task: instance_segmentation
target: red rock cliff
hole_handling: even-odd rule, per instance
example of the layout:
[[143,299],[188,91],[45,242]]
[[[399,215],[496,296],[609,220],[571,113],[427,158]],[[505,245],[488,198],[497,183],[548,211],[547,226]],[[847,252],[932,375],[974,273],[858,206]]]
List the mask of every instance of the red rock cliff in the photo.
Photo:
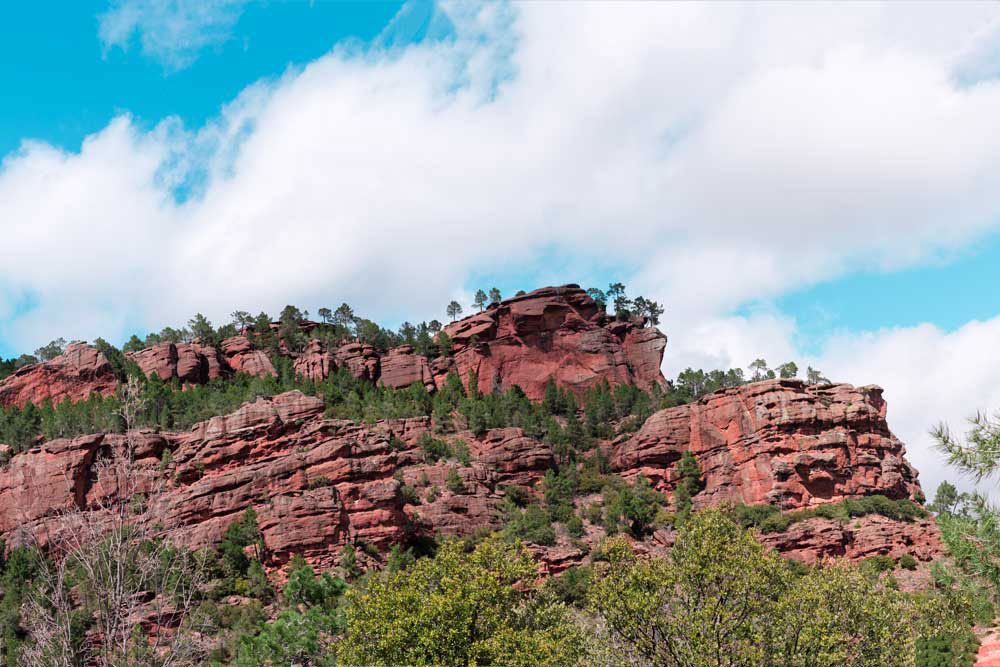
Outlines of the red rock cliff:
[[20,407],[29,402],[39,404],[49,398],[55,403],[65,400],[76,401],[86,399],[92,392],[107,395],[115,390],[117,379],[108,361],[100,351],[83,343],[73,343],[67,346],[64,353],[49,361],[23,367],[0,382],[0,405]]
[[660,369],[667,338],[656,329],[644,327],[641,321],[617,321],[611,318],[576,284],[560,287],[547,287],[507,300],[480,313],[446,326],[444,330],[455,344],[452,357],[436,359],[433,366],[436,381],[441,384],[449,371],[457,372],[465,382],[470,372],[477,373],[480,391],[491,392],[496,385],[505,389],[518,384],[531,399],[540,399],[550,377],[563,387],[579,392],[604,380],[612,384],[631,384],[646,389],[665,382]]
[[871,386],[857,388],[846,384],[809,386],[798,380],[770,380],[716,392],[688,405],[663,410],[651,416],[634,436],[614,446],[612,466],[628,474],[644,474],[663,488],[672,490],[677,478],[676,463],[686,449],[695,454],[704,476],[705,490],[696,497],[699,504],[713,504],[728,500],[751,504],[770,503],[786,510],[863,495],[882,494],[892,498],[922,499],[916,471],[905,461],[903,444],[889,431],[881,387]]

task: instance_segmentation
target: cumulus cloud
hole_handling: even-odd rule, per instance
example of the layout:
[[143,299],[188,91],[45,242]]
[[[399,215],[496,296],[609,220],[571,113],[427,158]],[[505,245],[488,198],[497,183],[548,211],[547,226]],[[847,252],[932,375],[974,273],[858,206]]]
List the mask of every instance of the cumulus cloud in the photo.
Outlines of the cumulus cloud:
[[110,9],[99,17],[99,37],[105,49],[118,48],[125,50],[137,39],[144,54],[158,61],[169,71],[180,70],[192,64],[202,49],[223,43],[228,39],[248,0],[116,0]]
[[[888,404],[888,419],[893,430],[907,445],[909,458],[921,473],[921,483],[930,494],[942,480],[947,479],[967,489],[973,487],[973,482],[943,464],[943,457],[935,451],[929,430],[944,421],[957,433],[964,434],[968,427],[967,420],[979,411],[991,413],[1000,408],[1000,357],[993,352],[1000,337],[1000,317],[983,322],[971,322],[950,333],[929,325],[855,334],[843,334],[832,339],[817,363],[833,378],[849,379],[856,384],[872,383],[883,386]],[[985,482],[983,488],[997,496],[995,483]]]
[[[1000,86],[991,74],[997,5],[840,4],[542,3],[467,5],[445,3],[418,29],[410,6],[371,49],[340,48],[280,78],[251,85],[204,127],[186,128],[174,118],[147,132],[122,115],[72,153],[28,143],[0,166],[0,311],[17,314],[0,323],[0,336],[12,349],[29,350],[56,336],[120,339],[134,330],[179,323],[198,310],[221,322],[235,308],[275,312],[287,302],[311,308],[347,301],[374,317],[441,318],[441,305],[466,291],[465,280],[549,256],[572,257],[563,270],[586,275],[595,264],[627,267],[620,277],[633,289],[669,305],[670,370],[687,365],[742,365],[757,355],[779,360],[795,356],[795,323],[775,312],[733,316],[734,308],[861,268],[891,269],[918,263],[996,229],[1000,216],[1000,135],[993,131],[1000,108]],[[241,3],[135,3],[119,2],[100,22],[106,46],[125,46],[138,36],[144,50],[174,67],[188,65],[198,49],[223,39],[239,16]],[[894,410],[919,417],[931,400],[875,362],[903,332],[884,332],[832,346],[821,368],[849,380],[884,382]],[[434,35],[418,44],[405,43],[414,30]],[[949,419],[963,411],[957,406],[931,413]]]

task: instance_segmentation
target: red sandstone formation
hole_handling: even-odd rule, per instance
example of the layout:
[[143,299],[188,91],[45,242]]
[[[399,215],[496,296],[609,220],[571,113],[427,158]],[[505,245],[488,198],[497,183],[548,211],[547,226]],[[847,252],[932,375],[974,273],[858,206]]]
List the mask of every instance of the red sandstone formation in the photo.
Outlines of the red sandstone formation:
[[223,340],[220,346],[221,351],[226,363],[233,371],[261,377],[269,375],[276,376],[276,372],[270,359],[264,351],[253,349],[249,340],[246,336],[240,335]]
[[178,343],[164,342],[136,352],[129,352],[125,355],[137,364],[146,376],[156,375],[163,380],[179,379],[182,383],[201,384],[239,372],[260,376],[277,374],[266,352],[252,349],[250,342],[245,336],[236,336],[222,341],[219,348],[198,343]]
[[[228,526],[250,505],[257,509],[266,545],[276,566],[298,552],[321,566],[333,565],[345,543],[363,541],[385,551],[394,543],[419,534],[466,534],[484,526],[498,527],[499,482],[511,480],[534,485],[552,461],[543,444],[523,437],[518,428],[487,433],[481,443],[468,433],[458,436],[473,442],[471,466],[462,468],[456,463],[425,464],[417,441],[430,427],[428,418],[404,419],[370,425],[324,418],[321,399],[291,392],[246,404],[236,412],[200,423],[187,433],[143,434],[139,460],[153,478],[149,484],[161,490],[151,498],[151,518],[181,543],[193,547],[216,544]],[[55,440],[13,457],[0,481],[0,532],[14,543],[23,538],[20,529],[31,530],[42,540],[61,525],[56,511],[91,505],[105,491],[92,485],[94,462],[100,451],[122,436],[97,435]],[[438,497],[413,507],[403,492],[403,484],[410,484],[426,499],[431,485],[439,487]],[[456,468],[466,484],[461,494],[448,490],[444,484],[449,469]],[[158,461],[164,448],[173,450],[172,463],[162,469]],[[484,461],[476,460],[479,451],[485,452]]]
[[[368,543],[383,553],[394,544],[429,535],[464,535],[500,525],[499,509],[507,487],[515,485],[539,494],[539,480],[556,464],[551,447],[514,428],[495,429],[477,437],[467,431],[445,437],[466,444],[470,461],[427,461],[418,441],[433,425],[426,417],[365,424],[324,418],[322,400],[291,392],[245,404],[232,414],[211,418],[185,433],[142,433],[137,459],[148,473],[150,518],[170,536],[191,547],[213,545],[247,507],[255,507],[273,568],[299,553],[320,567],[334,566],[345,543]],[[627,479],[644,475],[670,495],[677,484],[677,463],[685,450],[696,455],[706,486],[694,499],[697,507],[727,501],[772,504],[787,510],[873,494],[920,500],[916,473],[905,460],[903,445],[889,432],[880,388],[843,385],[807,386],[796,380],[774,380],[723,390],[687,405],[656,412],[635,435],[600,445],[610,454],[613,469]],[[454,371],[464,380],[477,372],[480,392],[520,385],[531,398],[541,398],[549,378],[577,393],[602,381],[648,388],[664,381],[659,370],[666,337],[643,322],[613,320],[576,285],[541,289],[506,301],[445,328],[453,343],[450,355],[429,361],[405,345],[381,355],[370,345],[354,342],[333,349],[317,339],[293,359],[294,371],[316,382],[342,368],[358,379],[400,389],[416,382],[433,391]],[[60,527],[61,511],[90,506],[113,490],[95,485],[95,462],[123,436],[100,434],[52,441],[12,456],[0,478],[0,536],[16,544],[27,530],[43,542]],[[829,557],[909,554],[926,562],[941,551],[933,521],[901,522],[873,515],[845,523],[819,518],[794,523],[786,532],[762,535],[764,543],[807,563]],[[85,398],[93,391],[109,394],[117,383],[107,360],[93,348],[74,343],[60,358],[20,370],[0,384],[0,405]],[[242,335],[224,340],[218,348],[192,343],[165,343],[128,355],[148,374],[195,384],[241,372],[275,376],[271,359]],[[556,573],[587,559],[587,549],[605,537],[603,528],[588,523],[580,541],[561,534],[553,547],[534,547],[544,573]],[[661,552],[673,541],[672,531],[662,528],[636,548]]]
[[[479,438],[466,431],[446,438],[465,441],[469,451],[469,466],[454,461],[426,462],[418,440],[432,428],[427,417],[364,424],[324,418],[322,400],[294,392],[245,404],[233,414],[211,418],[185,433],[143,433],[137,459],[151,474],[151,518],[169,535],[191,548],[215,544],[247,507],[255,507],[273,567],[280,566],[297,552],[323,568],[336,563],[344,543],[368,543],[384,553],[391,545],[423,535],[464,535],[500,525],[499,507],[507,485],[539,490],[539,481],[555,462],[550,447],[515,428],[493,429]],[[798,382],[772,381],[719,392],[692,404],[655,413],[635,436],[613,445],[613,464],[626,478],[644,473],[669,491],[676,459],[687,447],[696,452],[708,485],[695,499],[698,505],[728,500],[779,503],[789,509],[868,493],[911,498],[920,492],[913,471],[903,459],[902,445],[886,429],[879,390],[846,386],[807,387]],[[43,540],[60,526],[56,511],[87,506],[109,491],[92,485],[94,459],[122,436],[98,435],[55,441],[13,456],[0,480],[0,536],[15,544],[24,528]],[[941,551],[933,521],[899,522],[871,515],[843,524],[820,518],[794,523],[786,532],[761,536],[765,543],[807,563],[829,557],[909,554],[927,561]],[[553,547],[537,547],[544,572],[556,573],[586,558],[579,545],[562,539]],[[662,551],[672,540],[669,531],[658,531],[641,550]],[[594,545],[603,537],[603,529],[588,524],[584,542]],[[455,469],[462,488],[448,488],[448,474]],[[163,450],[172,450],[172,462],[160,468]]]
[[636,435],[614,446],[612,467],[629,475],[644,474],[662,488],[672,489],[677,479],[676,464],[685,450],[694,452],[703,473],[706,489],[696,497],[696,505],[714,504],[727,500],[750,504],[771,503],[785,510],[864,495],[882,494],[892,498],[921,498],[916,472],[904,459],[905,449],[886,424],[886,407],[880,387],[870,386],[856,388],[847,384],[808,386],[797,380],[771,380],[715,392],[691,404],[661,411],[650,417]]
[[498,387],[505,389],[518,384],[531,399],[540,399],[550,377],[561,386],[580,392],[604,380],[613,385],[630,384],[646,389],[664,382],[660,369],[666,338],[657,329],[644,327],[642,321],[614,321],[577,284],[561,287],[548,287],[506,300],[484,312],[448,325],[444,330],[455,345],[451,358],[434,360],[435,381],[440,385],[449,371],[457,372],[465,382],[470,372],[477,373],[480,391],[489,392]]
[[407,387],[416,382],[431,390],[435,389],[435,382],[426,357],[415,354],[412,347],[407,344],[393,349],[380,360],[381,367],[379,380],[379,384],[392,388],[401,389]]
[[49,361],[23,367],[0,382],[0,406],[22,406],[29,402],[39,404],[49,398],[55,403],[65,400],[77,401],[86,399],[93,393],[104,395],[112,393],[117,385],[117,379],[108,361],[100,351],[83,343],[72,343],[66,347],[65,352]]
[[939,555],[943,549],[934,519],[925,519],[910,523],[895,521],[880,515],[866,515],[852,520],[844,524],[832,519],[814,518],[792,524],[785,532],[761,534],[761,540],[765,545],[776,549],[786,556],[810,564],[823,559],[846,557],[852,560],[858,560],[877,555],[886,555],[897,559],[906,553],[921,561],[930,561]]

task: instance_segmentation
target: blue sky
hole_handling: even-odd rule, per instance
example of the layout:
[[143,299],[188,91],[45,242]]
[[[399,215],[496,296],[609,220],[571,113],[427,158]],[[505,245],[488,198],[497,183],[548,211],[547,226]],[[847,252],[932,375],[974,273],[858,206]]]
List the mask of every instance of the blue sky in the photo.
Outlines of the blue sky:
[[55,18],[52,7],[41,3],[16,3],[7,8],[0,32],[0,99],[4,109],[0,132],[0,155],[16,150],[24,139],[38,139],[77,151],[84,137],[102,129],[117,113],[130,112],[143,124],[151,126],[168,116],[179,116],[188,126],[199,127],[245,87],[260,78],[280,76],[289,65],[301,65],[326,53],[337,43],[353,40],[367,42],[377,37],[403,4],[394,2],[271,2],[245,6],[228,36],[219,43],[206,44],[191,65],[177,70],[154,55],[144,54],[138,35],[133,35],[125,47],[104,45],[98,34],[100,16],[114,8],[114,4],[81,0],[61,5]]
[[347,301],[358,311],[388,324],[443,317],[442,304],[494,285],[508,293],[551,283],[605,284],[616,279],[667,307],[662,327],[671,338],[663,368],[744,366],[756,357],[816,366],[837,380],[885,385],[893,427],[910,445],[918,468],[935,468],[926,430],[940,418],[955,423],[976,410],[1000,406],[1000,295],[1000,132],[1000,9],[996,4],[532,3],[394,3],[117,0],[9,7],[0,31],[0,235],[0,357],[32,350],[54,338],[124,341],[131,334],[181,324],[198,311],[221,323],[233,309],[276,312],[288,302],[313,310]]

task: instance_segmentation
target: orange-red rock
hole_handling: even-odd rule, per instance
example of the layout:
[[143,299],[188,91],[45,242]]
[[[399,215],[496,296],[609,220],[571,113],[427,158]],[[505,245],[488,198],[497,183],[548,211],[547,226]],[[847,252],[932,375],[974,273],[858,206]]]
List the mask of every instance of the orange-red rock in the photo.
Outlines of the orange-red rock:
[[108,361],[100,351],[83,343],[72,343],[66,347],[65,352],[49,361],[22,367],[0,382],[0,406],[22,406],[29,402],[39,404],[49,398],[55,403],[65,400],[79,401],[88,398],[91,394],[110,395],[117,388],[117,379]]
[[727,500],[750,504],[769,503],[787,509],[878,493],[893,498],[921,498],[916,471],[905,461],[903,444],[891,433],[886,422],[886,407],[880,387],[854,387],[846,384],[809,386],[798,380],[772,380],[720,391],[687,405],[663,410],[651,416],[633,437],[614,446],[612,466],[630,475],[645,474],[662,488],[672,490],[677,478],[676,464],[685,450],[695,454],[705,481],[705,490],[696,497],[697,504],[713,504]]
[[223,357],[230,368],[234,371],[260,377],[269,376],[275,377],[277,373],[269,357],[264,351],[253,349],[249,339],[244,335],[239,335],[223,340],[220,346]]
[[353,342],[342,345],[335,351],[334,356],[337,367],[346,369],[353,377],[374,382],[378,379],[380,371],[380,358],[374,347],[363,343]]
[[561,386],[580,392],[604,380],[613,385],[630,384],[646,389],[665,381],[659,369],[667,339],[657,329],[644,327],[642,321],[616,321],[608,317],[582,289],[575,285],[544,288],[507,300],[480,313],[448,325],[444,330],[454,343],[452,357],[434,361],[433,370],[439,387],[448,372],[457,372],[465,382],[470,372],[477,373],[480,390],[484,392],[519,385],[531,399],[542,398],[546,384],[551,377]]
[[810,564],[824,559],[846,557],[852,560],[859,560],[877,555],[886,555],[896,559],[907,553],[920,561],[929,561],[940,555],[943,550],[937,526],[933,519],[919,520],[911,523],[892,520],[880,515],[865,515],[843,524],[831,519],[815,518],[792,524],[785,532],[760,534],[761,541],[767,546],[776,549],[786,556]]
[[426,357],[415,354],[412,346],[405,345],[389,350],[389,352],[380,359],[380,370],[379,383],[384,386],[397,389],[401,389],[409,386],[415,382],[421,384],[429,390],[435,390],[435,382]]

